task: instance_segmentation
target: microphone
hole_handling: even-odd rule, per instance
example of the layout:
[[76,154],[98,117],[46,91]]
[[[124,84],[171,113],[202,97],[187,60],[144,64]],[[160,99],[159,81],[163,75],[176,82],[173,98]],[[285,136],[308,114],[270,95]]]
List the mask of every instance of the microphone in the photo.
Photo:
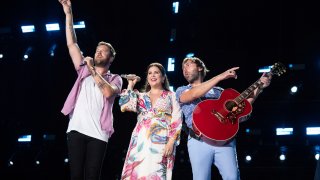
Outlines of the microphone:
[[123,79],[124,78],[128,80],[133,80],[137,79],[137,83],[138,82],[142,79],[140,77],[134,74],[122,74],[120,75]]

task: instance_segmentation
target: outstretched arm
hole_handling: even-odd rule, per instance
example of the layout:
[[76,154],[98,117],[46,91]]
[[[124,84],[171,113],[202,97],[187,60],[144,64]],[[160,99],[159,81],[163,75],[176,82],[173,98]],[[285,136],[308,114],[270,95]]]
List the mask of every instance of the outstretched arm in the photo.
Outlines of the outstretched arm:
[[231,78],[235,78],[236,80],[237,76],[235,70],[237,70],[240,68],[238,67],[234,67],[230,69],[208,80],[204,82],[197,86],[192,87],[191,89],[186,91],[181,94],[180,99],[179,99],[181,103],[185,103],[190,102],[205,95],[212,87],[216,86],[220,81]]
[[67,44],[69,51],[69,53],[73,62],[75,69],[78,70],[82,61],[83,57],[79,47],[77,43],[77,39],[75,31],[73,27],[73,16],[72,12],[71,1],[69,0],[60,0],[58,1],[62,4],[64,12],[66,16],[66,36]]

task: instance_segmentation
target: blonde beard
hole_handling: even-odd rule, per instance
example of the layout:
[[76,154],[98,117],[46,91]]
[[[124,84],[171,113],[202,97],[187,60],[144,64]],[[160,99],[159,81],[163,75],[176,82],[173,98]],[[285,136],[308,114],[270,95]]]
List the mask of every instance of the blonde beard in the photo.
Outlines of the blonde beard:
[[111,63],[110,62],[109,60],[96,60],[96,58],[94,62],[96,67],[109,67]]
[[189,77],[185,79],[190,83],[194,83],[193,82],[199,79],[197,78],[200,78],[200,75],[198,74],[196,75],[189,76]]

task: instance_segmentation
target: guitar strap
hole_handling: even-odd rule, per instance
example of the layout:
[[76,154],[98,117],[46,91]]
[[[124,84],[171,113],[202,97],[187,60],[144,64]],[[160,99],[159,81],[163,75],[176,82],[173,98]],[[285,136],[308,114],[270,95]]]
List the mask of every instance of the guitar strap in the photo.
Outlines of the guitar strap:
[[189,129],[189,133],[190,137],[191,137],[199,141],[201,140],[201,136],[196,135],[196,133],[192,130],[194,129],[188,128]]

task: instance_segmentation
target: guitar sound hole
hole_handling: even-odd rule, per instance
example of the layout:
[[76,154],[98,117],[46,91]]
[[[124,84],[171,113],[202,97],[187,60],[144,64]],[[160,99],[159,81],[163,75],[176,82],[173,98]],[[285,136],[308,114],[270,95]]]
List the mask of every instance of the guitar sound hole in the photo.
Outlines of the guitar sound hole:
[[228,111],[232,111],[233,108],[237,106],[237,104],[236,103],[232,101],[228,101],[226,104],[226,108]]

